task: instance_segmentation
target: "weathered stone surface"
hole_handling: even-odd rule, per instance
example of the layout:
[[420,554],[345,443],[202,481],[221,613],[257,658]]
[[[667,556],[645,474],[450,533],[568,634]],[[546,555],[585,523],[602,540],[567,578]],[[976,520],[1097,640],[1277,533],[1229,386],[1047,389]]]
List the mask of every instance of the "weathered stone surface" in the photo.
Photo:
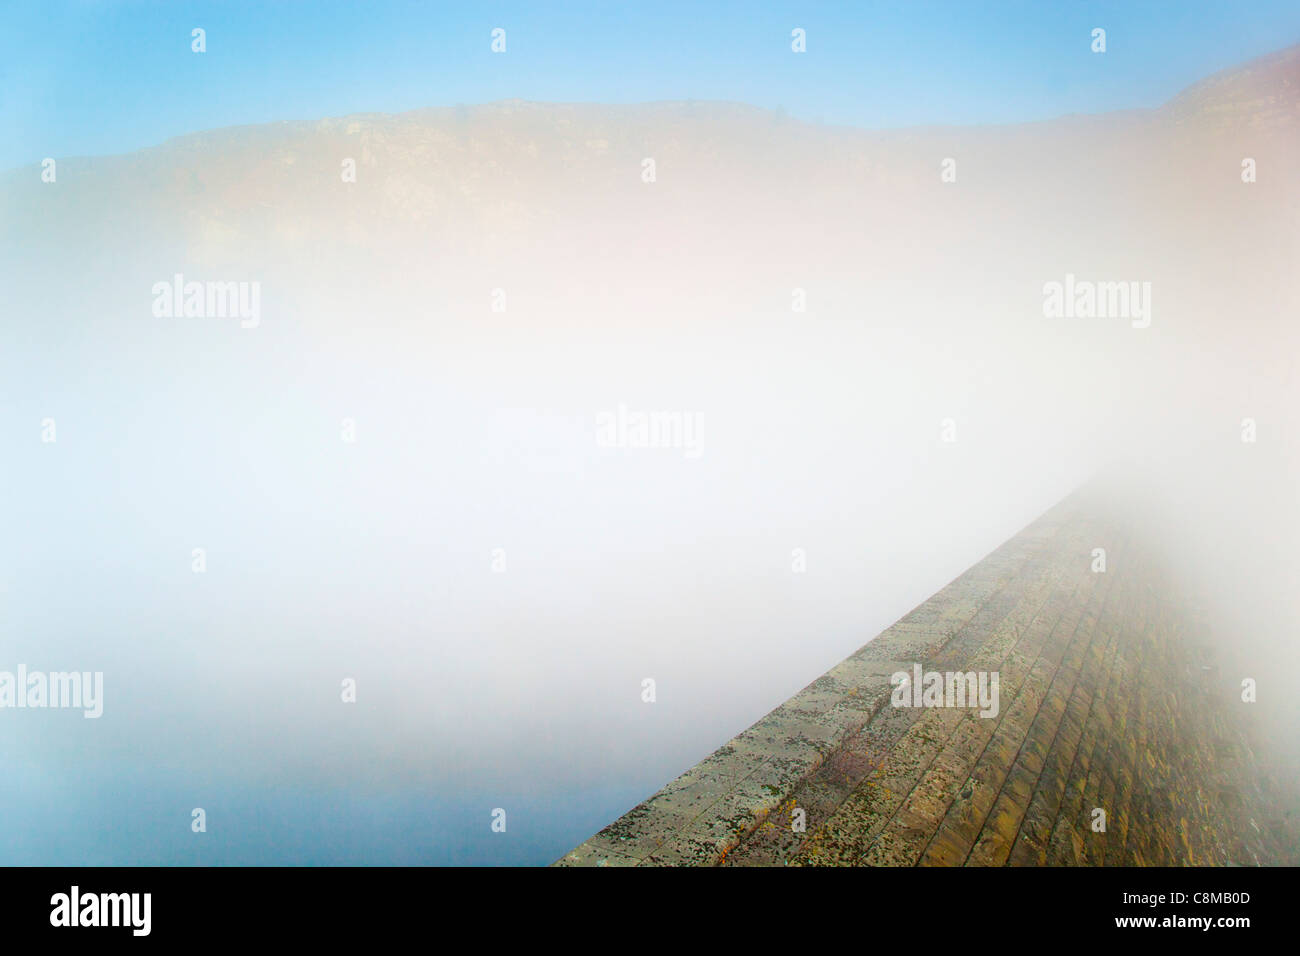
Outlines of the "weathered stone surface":
[[[565,857],[557,865],[1204,865],[1295,861],[1284,840],[1252,823],[1269,815],[1257,787],[1241,783],[1257,778],[1241,715],[1209,691],[1200,662],[1210,651],[1149,555],[1085,492],[1066,500],[756,724]],[[978,706],[893,707],[889,676],[917,665],[930,672],[996,672],[1000,677],[997,715],[981,716]],[[1091,550],[1107,548],[1109,571],[1092,572]],[[1105,830],[1096,827],[1097,811],[1105,811]]]

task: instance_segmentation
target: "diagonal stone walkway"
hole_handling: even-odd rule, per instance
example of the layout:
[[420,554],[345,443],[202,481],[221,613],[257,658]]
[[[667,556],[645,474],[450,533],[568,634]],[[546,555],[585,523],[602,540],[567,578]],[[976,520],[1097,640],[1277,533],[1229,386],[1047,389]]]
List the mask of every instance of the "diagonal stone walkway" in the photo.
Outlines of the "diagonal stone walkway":
[[[1278,853],[1263,834],[1247,826],[1249,806],[1223,772],[1252,759],[1245,737],[1226,706],[1203,685],[1193,623],[1182,619],[1159,572],[1095,500],[1081,492],[1065,500],[836,667],[558,862],[562,865],[1142,865],[1249,863]],[[999,702],[997,716],[981,716],[979,706],[893,707],[892,673],[924,671],[997,673]],[[1104,546],[1108,570],[1094,573],[1092,550]]]

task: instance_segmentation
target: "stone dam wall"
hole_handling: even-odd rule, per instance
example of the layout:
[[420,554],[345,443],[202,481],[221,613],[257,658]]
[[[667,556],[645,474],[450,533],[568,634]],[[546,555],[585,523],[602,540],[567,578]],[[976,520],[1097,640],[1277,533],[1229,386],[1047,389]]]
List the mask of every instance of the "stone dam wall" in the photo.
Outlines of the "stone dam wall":
[[[1239,865],[1295,863],[1294,834],[1264,796],[1247,707],[1216,688],[1213,653],[1155,563],[1097,501],[1083,491],[1064,501],[820,678],[557,862],[559,866],[704,865]],[[892,674],[925,671],[998,673],[998,715],[982,717],[979,706],[895,706]],[[1094,548],[1106,548],[1106,571],[1095,571]]]

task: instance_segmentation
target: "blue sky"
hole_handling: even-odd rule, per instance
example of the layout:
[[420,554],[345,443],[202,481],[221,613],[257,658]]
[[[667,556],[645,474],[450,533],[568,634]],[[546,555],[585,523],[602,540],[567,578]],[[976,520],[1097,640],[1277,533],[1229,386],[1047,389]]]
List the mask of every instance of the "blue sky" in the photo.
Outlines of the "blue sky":
[[[5,6],[0,38],[0,169],[60,156],[126,152],[188,132],[224,126],[519,98],[550,101],[631,102],[664,99],[726,99],[785,109],[798,118],[870,127],[1024,121],[1071,113],[1156,105],[1210,72],[1300,41],[1300,5],[1291,0],[1261,0],[1246,7],[1222,2],[869,2],[819,3],[543,2],[520,3],[334,2],[46,2],[21,1]],[[1108,31],[1108,53],[1093,55],[1089,32],[1099,25]],[[490,53],[490,30],[507,29],[507,54]],[[807,30],[808,53],[790,53],[790,30]],[[191,28],[207,30],[207,53],[190,52]]]

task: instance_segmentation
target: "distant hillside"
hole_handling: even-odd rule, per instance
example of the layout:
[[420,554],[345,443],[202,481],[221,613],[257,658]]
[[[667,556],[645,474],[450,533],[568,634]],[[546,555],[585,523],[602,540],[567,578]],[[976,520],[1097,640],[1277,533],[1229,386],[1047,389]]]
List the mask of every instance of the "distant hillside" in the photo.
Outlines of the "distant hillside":
[[1181,123],[1204,122],[1221,129],[1241,125],[1257,128],[1295,131],[1300,124],[1300,45],[1296,45],[1213,75],[1185,90],[1169,102],[1162,110]]
[[[1183,187],[1219,175],[1206,167],[1211,147],[1188,152],[1185,139],[1246,127],[1267,138],[1248,145],[1293,155],[1300,102],[1299,45],[1210,77],[1156,110],[1066,117],[1050,122],[997,127],[907,129],[878,132],[803,123],[774,112],[731,103],[673,102],[623,106],[542,104],[520,101],[229,128],[193,134],[124,156],[60,159],[59,189],[42,191],[36,166],[12,171],[0,178],[0,237],[21,246],[60,222],[84,236],[103,226],[106,235],[148,222],[183,235],[196,254],[230,255],[251,243],[272,243],[285,250],[365,245],[416,236],[438,255],[529,253],[536,241],[579,247],[636,241],[650,220],[659,226],[660,246],[727,243],[740,254],[796,260],[826,239],[847,255],[862,253],[888,260],[901,239],[929,231],[936,215],[948,219],[955,196],[936,190],[941,159],[957,158],[961,187],[955,200],[971,212],[994,207],[1019,220],[1036,216],[1023,202],[1161,203],[1177,209],[1184,199],[1170,194],[1169,164],[1177,164]],[[653,188],[641,180],[646,159],[656,163]],[[964,235],[965,215],[943,227],[946,234]],[[344,161],[355,162],[356,182],[342,181]]]

